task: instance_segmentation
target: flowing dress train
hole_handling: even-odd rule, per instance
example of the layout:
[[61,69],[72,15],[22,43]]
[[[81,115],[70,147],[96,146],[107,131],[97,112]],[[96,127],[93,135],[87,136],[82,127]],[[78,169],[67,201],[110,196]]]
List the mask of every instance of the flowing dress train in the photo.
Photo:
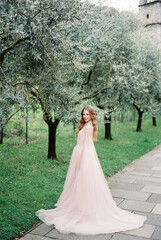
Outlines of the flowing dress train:
[[68,234],[69,232],[86,235],[92,235],[118,232],[140,228],[144,223],[147,217],[138,215],[122,209],[118,207],[112,197],[110,190],[99,161],[92,138],[93,134],[93,126],[91,121],[88,121],[78,133],[77,144],[73,150],[63,190],[56,204],[55,203],[56,208],[47,210],[41,209],[35,213],[44,223],[50,226],[54,224],[56,229],[60,232]]

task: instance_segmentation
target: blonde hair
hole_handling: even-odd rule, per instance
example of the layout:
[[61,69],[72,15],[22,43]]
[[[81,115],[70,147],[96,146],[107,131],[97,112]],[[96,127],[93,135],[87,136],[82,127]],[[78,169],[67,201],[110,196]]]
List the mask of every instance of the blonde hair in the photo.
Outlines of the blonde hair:
[[77,137],[79,132],[84,126],[86,122],[85,122],[83,118],[83,114],[84,110],[87,110],[89,112],[93,126],[93,140],[97,141],[95,140],[97,140],[97,121],[96,114],[93,107],[91,106],[87,106],[83,108],[81,112],[81,116],[82,116],[80,120],[80,122],[77,129],[75,136]]

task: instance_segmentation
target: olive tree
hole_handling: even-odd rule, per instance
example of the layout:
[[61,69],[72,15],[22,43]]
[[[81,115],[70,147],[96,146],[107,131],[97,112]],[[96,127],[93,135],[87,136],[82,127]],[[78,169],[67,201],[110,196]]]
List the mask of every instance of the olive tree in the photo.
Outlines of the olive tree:
[[145,33],[138,33],[133,36],[133,41],[135,41],[135,48],[133,49],[131,61],[129,63],[131,66],[131,70],[126,72],[124,77],[122,80],[123,89],[125,94],[125,101],[134,106],[138,113],[138,121],[136,131],[141,131],[141,127],[143,115],[145,112],[149,112],[150,114],[155,115],[160,107],[159,100],[161,93],[161,70],[160,63],[161,57],[160,53],[156,48],[152,41],[147,37]]
[[2,25],[1,34],[2,49],[0,54],[1,70],[1,81],[5,84],[15,88],[23,87],[24,91],[33,95],[39,102],[42,108],[44,121],[48,124],[49,130],[49,139],[48,158],[56,158],[56,152],[55,148],[56,138],[56,129],[60,120],[69,115],[71,108],[75,106],[75,102],[80,102],[79,90],[82,79],[79,71],[90,66],[83,63],[85,53],[88,56],[88,48],[83,43],[85,35],[83,35],[84,30],[88,30],[88,34],[92,27],[88,22],[92,19],[86,17],[89,10],[89,5],[76,0],[53,1],[47,0],[42,2],[40,1],[17,1],[11,2],[6,0],[0,5],[3,14],[1,20]]

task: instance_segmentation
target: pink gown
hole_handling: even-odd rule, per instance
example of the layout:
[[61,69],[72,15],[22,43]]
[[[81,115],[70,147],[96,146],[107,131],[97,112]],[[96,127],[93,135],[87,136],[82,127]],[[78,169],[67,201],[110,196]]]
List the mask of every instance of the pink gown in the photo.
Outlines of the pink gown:
[[106,180],[99,161],[92,138],[93,134],[93,126],[91,121],[88,121],[78,133],[77,142],[72,154],[63,190],[56,204],[55,203],[56,208],[47,210],[41,209],[36,212],[36,215],[46,224],[50,226],[54,224],[56,229],[60,232],[67,234],[71,232],[84,235],[92,235],[118,232],[135,229],[141,227],[147,218],[145,216],[141,216],[119,208],[116,204],[112,197],[108,184]]

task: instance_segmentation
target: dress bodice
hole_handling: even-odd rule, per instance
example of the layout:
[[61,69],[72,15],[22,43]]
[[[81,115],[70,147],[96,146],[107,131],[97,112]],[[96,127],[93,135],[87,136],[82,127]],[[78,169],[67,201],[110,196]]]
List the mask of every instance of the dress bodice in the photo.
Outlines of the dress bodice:
[[83,148],[83,146],[86,141],[86,145],[87,144],[92,141],[93,141],[93,126],[92,121],[88,121],[90,122],[85,123],[84,127],[79,131],[77,138],[77,146],[82,146]]

